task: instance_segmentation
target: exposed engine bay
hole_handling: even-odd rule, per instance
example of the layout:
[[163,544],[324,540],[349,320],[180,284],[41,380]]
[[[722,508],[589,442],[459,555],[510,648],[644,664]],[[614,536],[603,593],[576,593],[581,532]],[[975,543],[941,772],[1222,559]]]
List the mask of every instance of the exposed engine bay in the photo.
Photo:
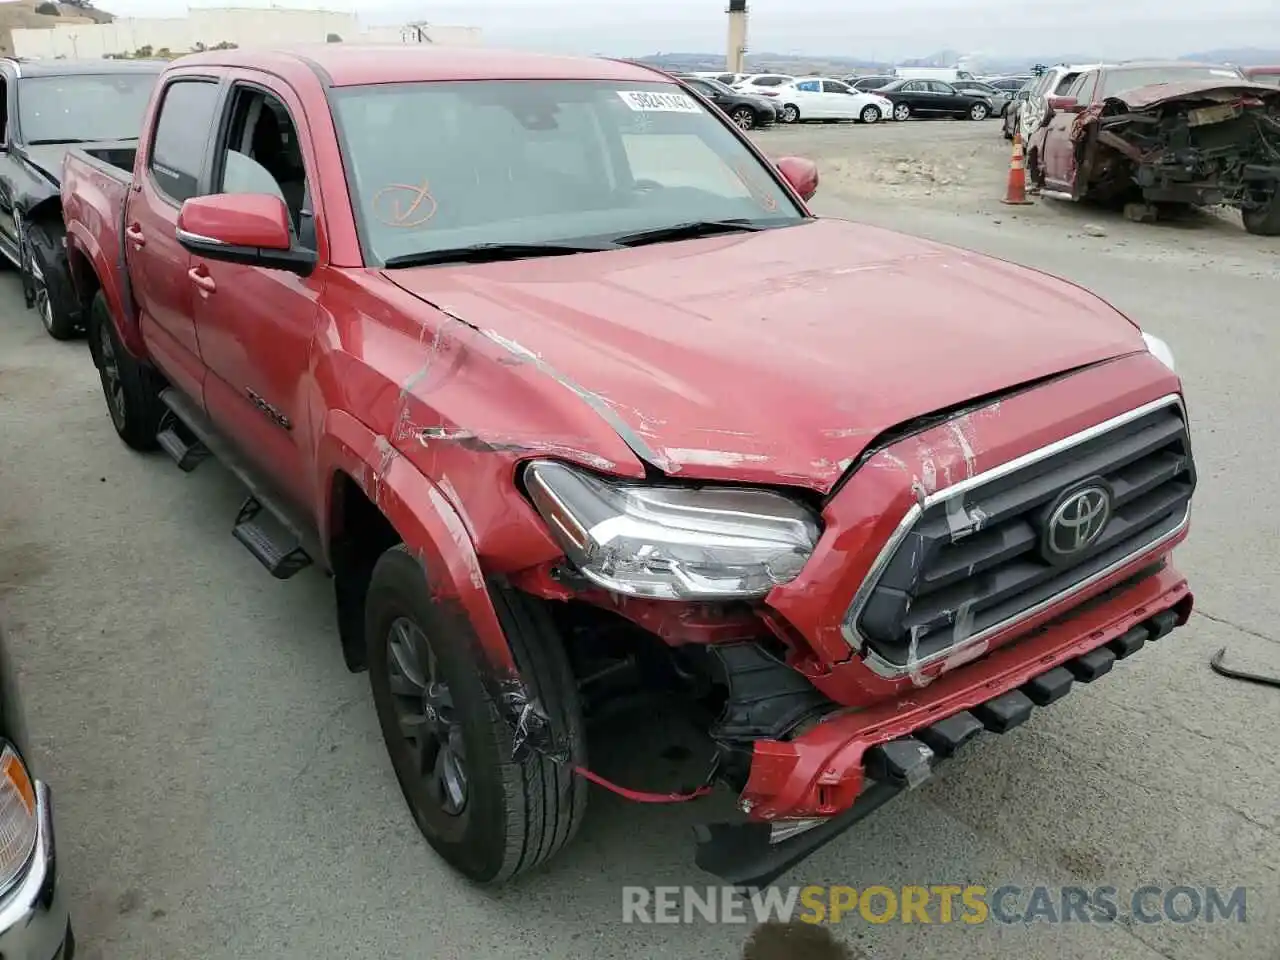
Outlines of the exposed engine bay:
[[[1248,84],[1159,97],[1151,86],[1102,101],[1079,114],[1071,130],[1078,173],[1078,195],[1102,200],[1132,197],[1150,203],[1226,204],[1244,210],[1250,232],[1280,232],[1280,203],[1275,201],[1280,180],[1280,92]],[[1254,230],[1248,221],[1274,220],[1274,230]]]

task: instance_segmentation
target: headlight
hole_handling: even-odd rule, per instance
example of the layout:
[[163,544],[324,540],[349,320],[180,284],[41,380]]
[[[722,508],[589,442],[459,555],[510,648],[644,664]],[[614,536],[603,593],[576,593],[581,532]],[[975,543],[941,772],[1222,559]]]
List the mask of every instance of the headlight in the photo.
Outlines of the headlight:
[[24,764],[12,747],[6,745],[0,753],[0,891],[4,891],[25,871],[38,838],[38,818],[35,787]]
[[711,486],[691,488],[606,480],[554,461],[535,461],[525,469],[524,478],[532,500],[570,560],[585,577],[603,588],[627,595],[676,600],[757,597],[797,577],[816,545],[821,530],[816,516],[800,503],[770,491]]
[[1175,358],[1169,345],[1161,339],[1151,334],[1143,332],[1142,336],[1149,352],[1172,372],[1176,372]]

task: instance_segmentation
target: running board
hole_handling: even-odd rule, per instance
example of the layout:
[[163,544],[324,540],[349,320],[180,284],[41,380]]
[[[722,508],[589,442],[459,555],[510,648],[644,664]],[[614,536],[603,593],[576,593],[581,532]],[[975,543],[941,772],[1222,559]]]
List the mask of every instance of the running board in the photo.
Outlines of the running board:
[[277,579],[288,579],[313,563],[313,557],[319,555],[319,543],[311,524],[258,468],[242,456],[233,445],[224,439],[201,409],[183,394],[170,387],[161,392],[160,399],[167,408],[157,440],[178,465],[188,472],[210,455],[222,462],[250,492],[240,508],[232,529],[233,536]]
[[210,455],[208,448],[186,428],[184,424],[172,410],[166,410],[161,419],[157,437],[158,444],[184,472],[191,472]]

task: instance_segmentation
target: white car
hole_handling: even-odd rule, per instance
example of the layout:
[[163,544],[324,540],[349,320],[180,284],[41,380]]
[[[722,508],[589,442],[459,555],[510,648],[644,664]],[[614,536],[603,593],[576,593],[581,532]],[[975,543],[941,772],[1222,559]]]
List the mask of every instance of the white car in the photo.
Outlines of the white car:
[[857,91],[841,80],[823,77],[811,78],[806,77],[777,87],[781,122],[788,123],[812,120],[851,120],[867,123],[894,118],[893,103],[874,91]]
[[731,86],[738,91],[751,94],[773,96],[778,86],[791,82],[796,79],[789,75],[773,74],[751,74],[743,77]]

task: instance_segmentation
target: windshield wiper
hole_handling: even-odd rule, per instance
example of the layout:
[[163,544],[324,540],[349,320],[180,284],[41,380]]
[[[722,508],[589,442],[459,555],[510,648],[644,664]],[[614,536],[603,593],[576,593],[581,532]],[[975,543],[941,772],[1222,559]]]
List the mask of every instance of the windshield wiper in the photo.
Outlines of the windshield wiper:
[[49,138],[47,139],[37,139],[25,141],[27,146],[51,145],[76,144],[91,142],[95,142],[77,138]]
[[383,266],[392,269],[446,263],[473,263],[494,262],[539,257],[568,255],[616,249],[616,245],[612,243],[591,244],[525,243],[485,243],[461,247],[411,253],[388,258]]
[[708,221],[693,221],[636,232],[613,237],[613,242],[621,246],[635,246],[650,243],[673,241],[737,232],[752,232],[768,229],[767,225],[743,218]]

